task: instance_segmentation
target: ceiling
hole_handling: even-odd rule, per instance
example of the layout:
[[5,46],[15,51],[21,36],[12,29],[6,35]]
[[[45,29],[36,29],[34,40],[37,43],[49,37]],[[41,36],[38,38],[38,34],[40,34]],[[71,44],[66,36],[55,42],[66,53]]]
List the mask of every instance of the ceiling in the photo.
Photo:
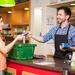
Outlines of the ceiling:
[[[63,6],[72,7],[70,4],[75,4],[75,1],[71,1],[73,2],[69,2],[67,3],[66,1],[66,3],[54,4],[56,5],[52,4],[51,4],[47,6],[57,8]],[[74,5],[74,6],[75,6],[75,5]]]
[[[16,6],[13,8],[22,10],[26,7],[29,7],[30,5],[30,0],[15,0],[16,2]],[[66,6],[71,7],[70,3],[71,5],[71,3],[75,3],[75,1],[73,1],[71,2],[65,3],[53,5],[49,5],[47,6],[57,8],[61,6]],[[10,7],[0,7],[0,13],[8,13],[6,12],[12,10],[12,8]]]
[[17,4],[29,1],[30,0],[14,0],[16,1],[16,5]]
[[7,13],[7,12],[12,10],[12,8],[19,9],[21,10],[25,8],[25,7],[29,7],[29,0],[15,0],[16,2],[16,6],[14,7],[0,7],[0,13]]

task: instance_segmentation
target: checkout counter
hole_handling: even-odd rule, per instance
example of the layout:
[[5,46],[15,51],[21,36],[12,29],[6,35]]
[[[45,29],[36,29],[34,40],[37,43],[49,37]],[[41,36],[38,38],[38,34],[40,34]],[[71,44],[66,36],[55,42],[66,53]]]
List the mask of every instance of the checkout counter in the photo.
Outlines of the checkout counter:
[[50,57],[43,59],[42,58],[40,59],[24,60],[17,60],[9,59],[8,62],[7,75],[10,75],[8,74],[13,75],[75,75],[75,69],[72,68],[70,64],[66,63],[64,63],[65,60],[54,58],[51,56]]

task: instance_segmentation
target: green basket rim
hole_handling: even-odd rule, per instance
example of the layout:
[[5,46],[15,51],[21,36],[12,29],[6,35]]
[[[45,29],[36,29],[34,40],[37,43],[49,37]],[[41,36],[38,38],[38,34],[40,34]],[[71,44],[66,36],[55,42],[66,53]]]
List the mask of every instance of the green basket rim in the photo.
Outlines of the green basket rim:
[[35,44],[16,44],[14,45],[15,47],[20,46],[25,46],[29,47],[30,46],[38,46]]

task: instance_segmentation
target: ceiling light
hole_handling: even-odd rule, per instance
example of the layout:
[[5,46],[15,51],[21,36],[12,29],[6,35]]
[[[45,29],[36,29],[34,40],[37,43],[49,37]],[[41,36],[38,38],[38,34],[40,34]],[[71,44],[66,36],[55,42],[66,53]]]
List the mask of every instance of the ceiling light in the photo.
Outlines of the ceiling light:
[[8,13],[12,13],[12,11],[8,11]]
[[24,8],[24,10],[29,10],[29,8]]
[[75,5],[75,4],[71,4],[71,5]]
[[11,7],[15,6],[15,0],[0,0],[0,6],[5,7]]

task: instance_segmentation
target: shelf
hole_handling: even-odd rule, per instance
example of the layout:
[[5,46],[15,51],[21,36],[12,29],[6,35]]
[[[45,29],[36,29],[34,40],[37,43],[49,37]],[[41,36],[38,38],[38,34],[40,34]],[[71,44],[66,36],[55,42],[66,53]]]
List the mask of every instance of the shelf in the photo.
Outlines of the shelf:
[[10,31],[12,29],[10,28],[5,28],[2,30]]
[[11,27],[25,27],[30,25],[28,24],[13,24],[15,25],[11,25]]

